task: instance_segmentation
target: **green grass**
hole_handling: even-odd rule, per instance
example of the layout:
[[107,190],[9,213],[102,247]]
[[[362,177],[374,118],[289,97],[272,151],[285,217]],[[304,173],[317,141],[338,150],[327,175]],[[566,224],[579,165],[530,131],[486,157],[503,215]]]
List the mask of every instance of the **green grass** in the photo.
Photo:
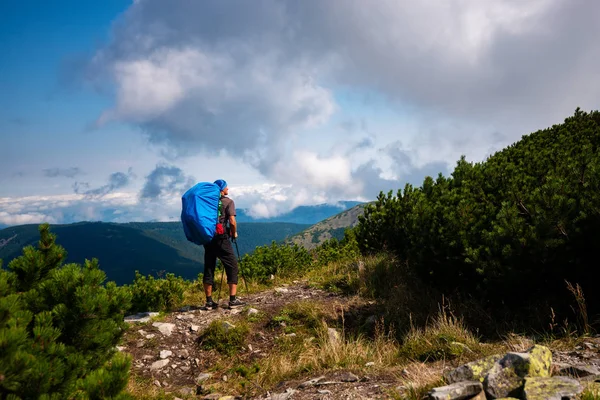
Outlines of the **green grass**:
[[225,325],[226,320],[217,320],[212,322],[204,332],[199,336],[198,341],[199,346],[207,351],[213,349],[224,355],[231,356],[235,354],[245,346],[250,330],[249,326],[243,321],[236,321],[233,327],[227,328]]

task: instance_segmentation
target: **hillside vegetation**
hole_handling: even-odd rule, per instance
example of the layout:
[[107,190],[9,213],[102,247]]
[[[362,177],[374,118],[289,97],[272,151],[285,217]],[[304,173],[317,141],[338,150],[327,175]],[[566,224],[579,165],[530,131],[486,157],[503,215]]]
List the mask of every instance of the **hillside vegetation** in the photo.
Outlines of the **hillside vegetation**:
[[469,163],[463,156],[450,177],[426,178],[419,189],[409,185],[395,193],[381,194],[375,204],[367,206],[356,231],[360,249],[366,253],[390,251],[406,263],[409,269],[430,284],[446,293],[457,293],[478,299],[492,313],[499,310],[501,303],[513,311],[529,306],[550,311],[551,306],[568,312],[565,300],[569,295],[565,282],[581,285],[595,311],[599,311],[600,292],[597,288],[598,262],[595,256],[600,238],[600,112],[586,113],[578,109],[573,116],[566,119],[564,123],[525,136],[518,142],[479,163]]
[[[600,400],[600,338],[595,333],[600,326],[594,245],[600,242],[600,113],[577,111],[562,124],[529,135],[481,163],[468,163],[463,157],[450,177],[426,178],[422,186],[379,195],[377,202],[366,206],[357,226],[345,230],[343,239],[329,239],[310,250],[295,243],[262,245],[242,258],[239,293],[251,303],[243,310],[200,311],[197,306],[204,301],[201,276],[191,281],[168,273],[162,280],[138,274],[132,284],[120,286],[104,282],[104,274],[95,260],[65,265],[65,250],[57,244],[48,224],[40,226],[38,246],[29,246],[0,273],[0,398],[30,398],[32,391],[47,398],[190,399],[200,396],[207,399],[258,398],[262,399],[359,398],[423,400],[430,389],[450,383],[457,367],[482,358],[491,364],[476,399],[505,397],[530,398],[523,386],[531,378],[569,380],[571,392],[533,397]],[[516,358],[514,351],[545,355],[536,363],[526,355],[519,355],[528,365],[506,370],[511,387],[501,380],[495,387],[490,375]],[[137,311],[157,311],[155,316],[124,327],[122,318]],[[222,301],[227,289],[219,269],[214,294]]]

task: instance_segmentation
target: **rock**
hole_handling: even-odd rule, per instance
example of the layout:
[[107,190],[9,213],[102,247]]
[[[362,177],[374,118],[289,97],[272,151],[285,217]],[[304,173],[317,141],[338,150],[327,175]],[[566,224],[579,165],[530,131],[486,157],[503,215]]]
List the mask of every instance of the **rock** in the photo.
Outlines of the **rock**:
[[285,391],[287,392],[276,394],[271,394],[270,399],[273,400],[288,400],[296,391],[290,388],[289,388]]
[[150,339],[154,338],[156,335],[154,334],[148,334],[144,337],[149,340]]
[[219,397],[219,399],[217,400],[235,400],[235,397],[233,396],[227,395],[229,396],[225,396]]
[[169,364],[170,360],[168,359],[162,359],[164,360],[159,360],[154,362],[151,366],[150,369],[153,370],[161,369]]
[[173,330],[176,326],[175,324],[169,323],[164,323],[156,322],[151,325],[153,326],[159,329],[159,330],[162,334],[166,336],[170,336],[172,334]]
[[354,374],[349,372],[345,372],[340,375],[340,381],[345,382],[357,382],[359,379],[359,377]]
[[157,316],[160,314],[157,312],[142,312],[144,313],[139,313],[132,315],[131,315],[124,317],[124,321],[130,323],[144,323],[149,321],[152,317]]
[[190,396],[196,393],[197,392],[193,389],[188,387],[184,387],[179,390],[179,393],[185,396]]
[[287,334],[284,336],[289,337],[295,337],[297,336],[296,333],[289,333],[291,334]]
[[560,368],[558,372],[560,376],[561,375],[566,375],[571,376],[577,378],[582,378],[592,376],[600,376],[600,370],[593,366],[589,365],[571,365]]
[[484,390],[480,381],[463,381],[461,382],[457,382],[450,385],[432,389],[428,394],[430,400],[458,400],[467,399],[480,394]]
[[201,328],[197,325],[192,325],[189,327],[190,331],[195,332],[196,332]]
[[163,350],[161,351],[160,352],[160,357],[161,359],[165,359],[169,357],[173,354],[172,351],[168,350]]
[[259,311],[257,309],[251,308],[249,310],[248,308],[247,315],[250,316],[259,314]]
[[187,359],[189,356],[189,351],[187,349],[183,349],[179,351],[179,357],[182,359]]
[[318,390],[317,392],[320,394],[324,394],[325,395],[333,393],[329,390]]
[[116,346],[117,350],[121,352],[125,350],[127,348],[123,346]]
[[525,379],[525,383],[523,391],[524,395],[523,400],[560,400],[575,399],[583,390],[582,385],[576,380],[572,378],[561,376],[556,376],[554,377],[529,377]]
[[235,328],[235,325],[228,321],[223,321],[222,320],[221,325],[227,333],[230,329]]
[[141,358],[144,360],[147,360],[154,359],[154,356],[150,355],[145,355]]
[[289,291],[289,289],[285,288],[275,288],[275,292],[278,293],[288,293]]
[[329,339],[331,343],[339,343],[341,339],[340,336],[339,332],[333,328],[328,328],[328,333]]
[[493,355],[463,365],[444,375],[446,379],[450,384],[462,381],[478,381],[483,382],[487,374],[498,360],[503,356],[500,355]]
[[203,382],[211,378],[212,374],[210,373],[201,373],[196,379],[196,384],[199,385]]
[[364,365],[367,367],[370,367],[375,365],[375,363],[373,362],[368,362]]
[[500,398],[510,396],[517,397],[523,385],[525,377],[549,377],[552,358],[552,354],[548,348],[544,346],[536,345],[525,353],[519,353],[511,352],[507,353],[499,360],[494,365],[485,378],[483,383],[486,393],[494,398]]
[[203,397],[204,400],[217,400],[221,398],[222,397],[221,394],[217,393],[212,393],[214,394],[210,394]]
[[311,379],[311,380],[303,382],[303,383],[298,386],[300,388],[305,388],[313,386],[321,380],[326,378],[324,377],[326,376],[319,376],[321,377]]
[[583,345],[586,349],[590,350],[594,350],[595,347],[594,344],[588,342],[584,342]]
[[161,387],[161,384],[159,380],[154,380],[154,385],[158,387]]
[[223,375],[222,378],[223,381],[226,382],[228,381],[228,379],[227,375]]

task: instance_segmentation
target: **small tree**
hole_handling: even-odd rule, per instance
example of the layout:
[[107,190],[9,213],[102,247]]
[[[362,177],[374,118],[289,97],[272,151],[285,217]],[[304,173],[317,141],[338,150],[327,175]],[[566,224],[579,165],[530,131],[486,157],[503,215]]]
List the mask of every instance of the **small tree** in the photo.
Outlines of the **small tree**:
[[97,260],[85,261],[84,266],[73,264],[62,265],[66,255],[65,249],[55,243],[56,236],[50,232],[48,223],[39,227],[41,237],[37,249],[30,245],[23,249],[23,254],[8,265],[8,271],[0,268],[0,398],[13,399],[86,399],[127,398],[122,392],[128,382],[130,359],[117,351],[116,346],[125,330],[124,313],[129,307],[131,301],[129,292],[118,288],[114,282],[104,283],[107,275],[99,268]]

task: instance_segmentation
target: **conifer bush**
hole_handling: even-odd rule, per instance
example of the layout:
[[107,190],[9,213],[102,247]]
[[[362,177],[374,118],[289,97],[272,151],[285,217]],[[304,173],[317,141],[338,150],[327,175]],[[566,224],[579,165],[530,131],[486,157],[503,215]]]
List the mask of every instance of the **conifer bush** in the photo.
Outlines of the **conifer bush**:
[[97,260],[87,261],[83,266],[75,264],[63,264],[66,254],[65,249],[55,243],[56,237],[50,231],[48,223],[39,227],[41,237],[37,248],[30,246],[24,248],[22,256],[15,259],[8,265],[8,270],[0,268],[0,398],[15,399],[54,399],[83,398],[87,399],[128,398],[127,394],[121,394],[129,379],[130,359],[117,351],[116,347],[125,330],[124,313],[131,301],[128,292],[118,288],[114,282],[105,283],[106,275],[100,268]]
[[569,295],[564,280],[581,284],[586,295],[595,294],[591,302],[597,305],[600,298],[595,286],[597,244],[600,240],[600,111],[588,113],[578,110],[563,123],[525,136],[519,141],[496,153],[483,162],[469,163],[462,156],[450,177],[426,177],[421,187],[406,186],[394,195],[392,191],[380,194],[375,204],[367,205],[356,229],[357,241],[363,253],[374,253],[389,250],[403,260],[420,276],[437,287],[449,292],[457,290],[484,300],[492,307],[502,304],[515,308],[523,307],[526,301],[565,300]]
[[125,288],[131,291],[132,301],[132,306],[130,311],[135,312],[158,311],[170,311],[183,303],[185,289],[189,286],[189,282],[184,281],[182,277],[177,277],[172,273],[167,273],[165,279],[155,279],[152,275],[144,276],[135,270],[135,278],[132,285],[126,285]]

